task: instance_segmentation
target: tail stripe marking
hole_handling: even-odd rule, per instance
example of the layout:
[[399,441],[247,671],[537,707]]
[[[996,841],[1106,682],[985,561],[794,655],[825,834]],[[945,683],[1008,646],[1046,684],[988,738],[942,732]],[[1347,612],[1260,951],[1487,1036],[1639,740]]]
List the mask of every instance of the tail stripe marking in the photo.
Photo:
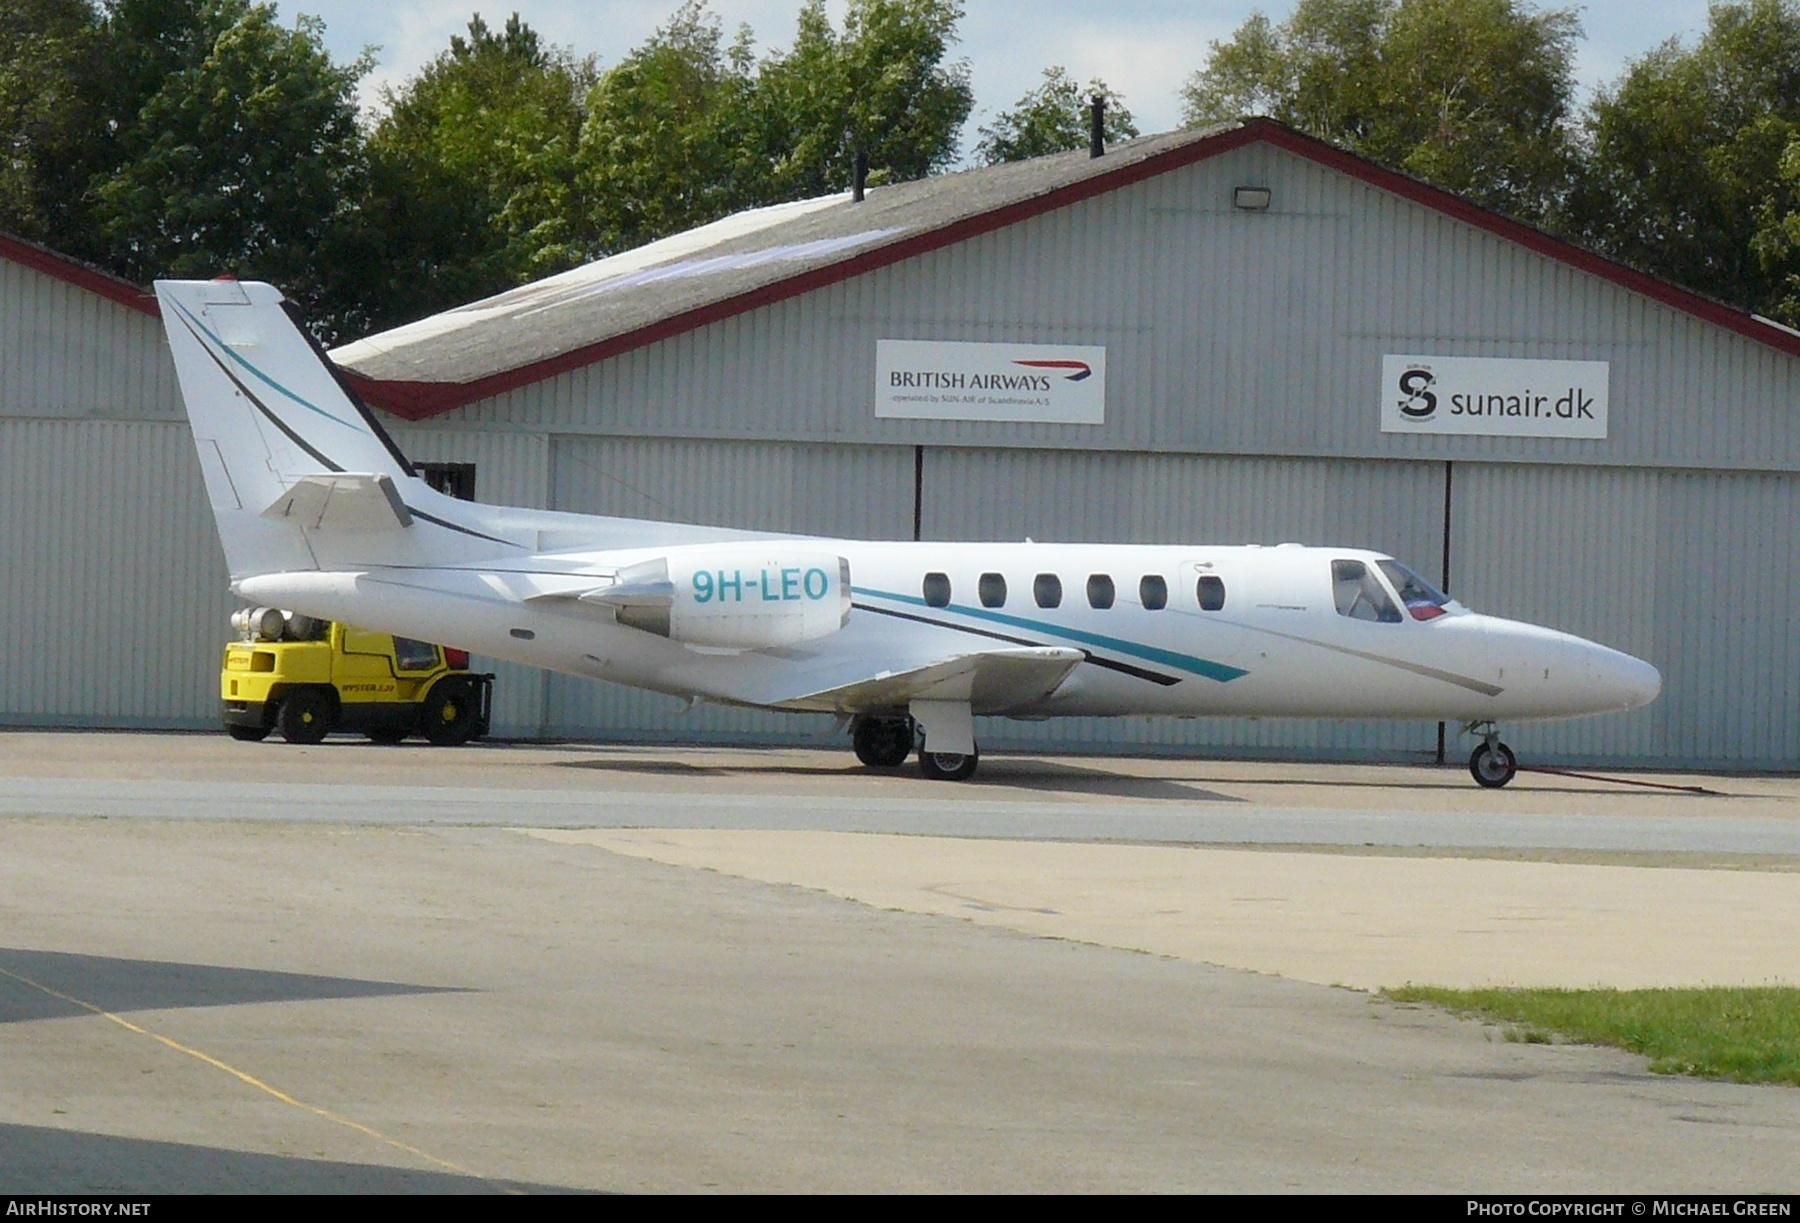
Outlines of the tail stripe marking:
[[224,365],[205,343],[201,342],[202,351],[217,365],[223,375],[279,430],[291,441],[309,456],[332,472],[342,472],[346,470],[310,444],[258,398],[243,381]]
[[302,397],[268,376],[229,347],[188,310],[178,302],[174,302],[175,307],[192,328],[196,328],[215,344],[234,361],[270,387],[300,405],[344,427],[354,429],[358,427]]
[[458,532],[488,541],[511,547],[528,549],[525,545],[488,535],[472,529],[440,518],[407,505],[406,509],[415,517],[443,528]]

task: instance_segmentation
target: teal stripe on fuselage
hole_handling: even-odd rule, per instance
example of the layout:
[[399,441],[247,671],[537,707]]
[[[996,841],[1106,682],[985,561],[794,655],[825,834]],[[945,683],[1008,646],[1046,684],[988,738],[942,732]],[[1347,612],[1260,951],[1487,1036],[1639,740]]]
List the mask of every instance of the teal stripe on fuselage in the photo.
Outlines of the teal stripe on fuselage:
[[179,311],[199,330],[215,343],[230,358],[259,380],[294,402],[344,427],[362,431],[359,426],[346,421],[293,392],[267,375],[236,352],[187,309],[175,303]]
[[930,608],[1029,630],[1157,663],[1224,683],[1249,674],[1245,670],[1220,663],[1109,636],[1048,624],[1042,621],[953,603],[941,608],[933,608],[923,598],[868,588],[851,587],[854,594],[891,600],[913,606]]

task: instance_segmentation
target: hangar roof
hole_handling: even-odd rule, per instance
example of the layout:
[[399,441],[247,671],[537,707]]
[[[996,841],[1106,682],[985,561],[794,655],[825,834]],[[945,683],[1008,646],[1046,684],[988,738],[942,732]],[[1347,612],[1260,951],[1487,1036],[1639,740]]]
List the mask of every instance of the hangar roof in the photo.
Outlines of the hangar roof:
[[[862,203],[845,193],[755,209],[343,346],[331,354],[338,364],[376,383],[370,397],[407,415],[425,415],[573,368],[696,326],[1098,193],[1162,170],[1161,158],[1241,125],[1182,131],[1116,144],[1097,160],[1083,150],[868,189]],[[396,384],[412,384],[415,394],[396,398]]]
[[1083,150],[874,188],[860,204],[844,194],[753,210],[338,348],[332,355],[372,401],[416,420],[548,378],[772,302],[798,295],[1257,142],[1269,143],[1790,354],[1800,357],[1800,332],[1637,271],[1265,118],[1120,142],[1096,159]]

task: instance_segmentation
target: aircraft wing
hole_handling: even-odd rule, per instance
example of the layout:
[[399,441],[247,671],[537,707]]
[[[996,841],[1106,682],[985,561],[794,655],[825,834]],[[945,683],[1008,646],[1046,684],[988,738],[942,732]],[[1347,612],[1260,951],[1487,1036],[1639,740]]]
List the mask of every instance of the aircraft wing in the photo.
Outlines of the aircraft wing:
[[1053,647],[1021,647],[968,652],[905,670],[883,671],[841,680],[813,690],[781,695],[763,694],[761,702],[797,710],[848,712],[903,708],[914,700],[969,701],[977,712],[1001,712],[1028,704],[1052,693],[1086,656],[1080,649]]

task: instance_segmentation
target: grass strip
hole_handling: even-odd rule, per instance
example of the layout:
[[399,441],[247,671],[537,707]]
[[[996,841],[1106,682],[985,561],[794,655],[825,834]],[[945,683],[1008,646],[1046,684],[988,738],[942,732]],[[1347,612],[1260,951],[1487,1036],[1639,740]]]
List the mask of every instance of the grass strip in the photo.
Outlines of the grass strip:
[[1432,1004],[1456,1013],[1511,1024],[1507,1039],[1543,1043],[1555,1036],[1574,1042],[1619,1047],[1648,1057],[1651,1072],[1692,1075],[1749,1083],[1800,1084],[1800,987],[1645,989],[1474,989],[1408,986],[1381,992],[1395,1002]]

